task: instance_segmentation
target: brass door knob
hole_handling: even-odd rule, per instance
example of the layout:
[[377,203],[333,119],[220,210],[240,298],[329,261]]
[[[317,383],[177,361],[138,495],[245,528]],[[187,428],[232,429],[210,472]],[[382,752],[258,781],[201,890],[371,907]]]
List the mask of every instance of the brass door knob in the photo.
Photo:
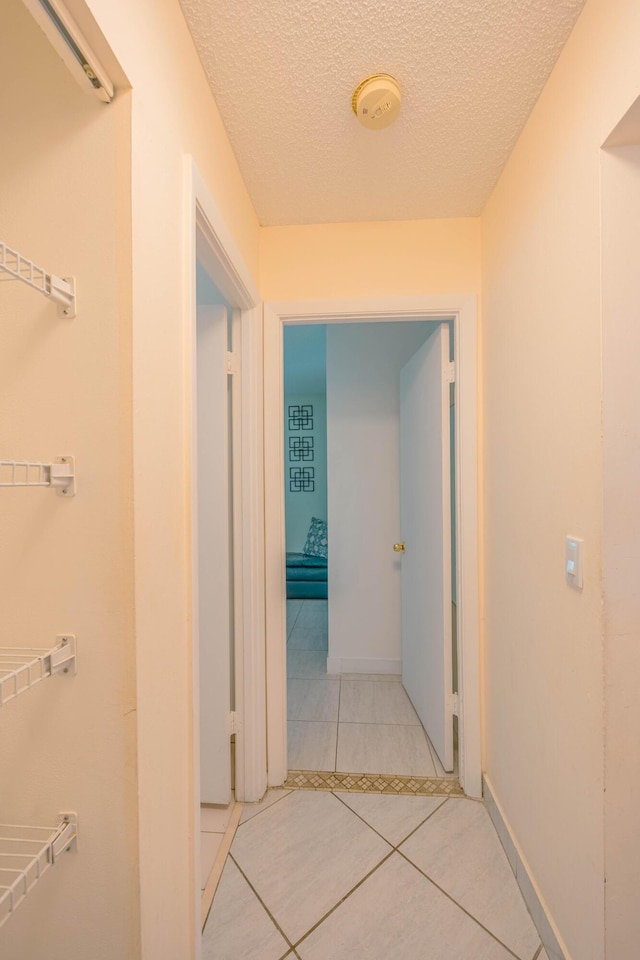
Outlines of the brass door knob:
[[399,543],[394,543],[393,548],[394,552],[400,553],[404,553],[406,549],[404,541]]

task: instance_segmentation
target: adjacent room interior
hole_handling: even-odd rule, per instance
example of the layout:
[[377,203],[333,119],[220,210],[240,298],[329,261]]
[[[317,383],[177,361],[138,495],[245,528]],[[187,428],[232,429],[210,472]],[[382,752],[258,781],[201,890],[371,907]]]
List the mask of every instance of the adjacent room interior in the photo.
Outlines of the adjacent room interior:
[[[403,529],[411,529],[412,519],[402,512],[401,372],[410,359],[438,328],[439,323],[418,320],[381,323],[294,325],[284,328],[284,489],[286,527],[288,762],[290,771],[334,772],[427,778],[457,776],[457,755],[447,772],[403,685],[402,587]],[[451,544],[455,544],[455,498],[449,494],[454,485],[453,384],[446,385],[450,488],[447,499]],[[456,692],[454,612],[446,624],[451,662],[451,691]],[[455,551],[450,548],[447,562],[452,612],[455,598]],[[413,449],[427,443],[427,438],[412,436],[404,438],[405,446]],[[426,640],[434,644],[443,642],[437,631]]]

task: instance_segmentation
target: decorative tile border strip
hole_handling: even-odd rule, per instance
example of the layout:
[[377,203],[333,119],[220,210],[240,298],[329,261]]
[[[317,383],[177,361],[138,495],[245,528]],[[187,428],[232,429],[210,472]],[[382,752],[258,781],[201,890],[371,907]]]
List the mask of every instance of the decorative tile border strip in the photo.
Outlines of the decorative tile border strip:
[[290,789],[340,791],[344,792],[400,795],[464,797],[464,792],[456,778],[429,778],[408,776],[314,771],[300,771],[290,770],[283,788]]

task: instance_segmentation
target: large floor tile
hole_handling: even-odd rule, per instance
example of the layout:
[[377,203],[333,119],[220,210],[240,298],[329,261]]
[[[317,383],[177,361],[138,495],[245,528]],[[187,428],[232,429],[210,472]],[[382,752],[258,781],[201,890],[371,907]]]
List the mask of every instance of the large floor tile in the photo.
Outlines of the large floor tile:
[[233,856],[286,935],[294,942],[304,934],[331,909],[388,854],[391,847],[376,834],[329,792],[294,791],[259,816],[239,826],[232,848]]
[[338,797],[390,843],[397,847],[414,830],[431,815],[446,801],[444,797],[391,796],[371,794],[337,793]]
[[404,854],[523,960],[530,960],[539,945],[539,938],[521,895],[497,835],[483,804],[473,800],[450,799],[402,845],[401,850]]
[[287,677],[294,678],[323,679],[327,677],[327,655],[325,651],[321,650],[317,651],[313,650],[301,650],[288,647],[287,652]]
[[372,724],[340,723],[339,730],[336,770],[347,772],[372,773],[423,776],[435,776],[435,771],[423,729],[419,726],[412,726]]
[[321,631],[310,629],[306,629],[296,624],[288,640],[288,649],[317,651],[327,653],[328,643],[326,634]]
[[454,741],[454,766],[453,771],[449,772],[445,771],[439,758],[436,750],[431,741],[427,738],[435,768],[437,777],[452,778],[458,778],[458,754],[457,745]]
[[306,627],[312,627],[327,630],[328,622],[328,600],[310,600],[308,599],[303,601],[302,608],[300,612],[300,623]]
[[328,624],[327,601],[321,600],[304,600],[294,627],[289,637],[288,644],[292,649],[326,651],[328,647]]
[[303,600],[289,600],[288,598],[286,605],[287,633],[287,637],[289,637],[295,625],[302,607]]
[[292,678],[287,681],[287,715],[289,720],[326,721],[337,721],[340,692],[340,679],[310,679]]
[[286,954],[290,945],[284,939],[232,860],[228,857],[202,938],[202,960],[278,960]]
[[513,960],[512,956],[474,921],[396,853],[377,870],[296,948],[301,960],[402,960]]
[[342,678],[339,722],[419,725],[420,721],[401,683],[395,682],[380,683],[375,681],[353,680]]
[[296,770],[308,770],[331,771],[336,769],[337,722],[289,721],[287,725],[288,747],[288,768]]
[[270,788],[260,801],[252,803],[244,803],[242,812],[239,823],[243,823],[267,809],[272,805],[287,796],[290,791],[279,788]]

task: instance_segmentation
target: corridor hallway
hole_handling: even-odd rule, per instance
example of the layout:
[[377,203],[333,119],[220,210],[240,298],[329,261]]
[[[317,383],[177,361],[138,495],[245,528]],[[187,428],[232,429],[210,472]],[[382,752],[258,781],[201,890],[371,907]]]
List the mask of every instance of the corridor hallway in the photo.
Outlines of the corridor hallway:
[[400,796],[278,789],[270,791],[260,803],[245,805],[203,934],[202,960],[406,960],[548,960],[484,804],[467,798]]
[[327,600],[287,600],[287,710],[288,764],[291,778],[305,771],[374,774],[383,777],[458,779],[457,747],[453,772],[446,774],[405,690],[400,674],[327,674],[328,635],[328,607]]

